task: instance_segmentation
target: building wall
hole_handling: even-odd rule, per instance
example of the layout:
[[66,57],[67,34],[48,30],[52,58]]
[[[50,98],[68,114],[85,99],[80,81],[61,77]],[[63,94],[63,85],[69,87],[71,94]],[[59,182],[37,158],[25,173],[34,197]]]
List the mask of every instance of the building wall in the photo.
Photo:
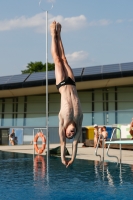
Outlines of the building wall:
[[[133,86],[126,87],[114,87],[106,89],[98,89],[82,91],[77,91],[80,99],[83,112],[84,116],[83,122],[83,126],[87,126],[92,125],[96,123],[100,125],[124,124],[128,124],[133,116]],[[27,96],[23,97],[5,98],[0,98],[0,123],[1,127],[45,127],[45,115],[46,109],[45,95],[39,95],[37,96]],[[58,114],[60,107],[60,96],[59,92],[54,94],[49,94],[49,102],[48,106],[49,110],[49,127],[58,127]]]
[[[79,91],[78,92],[84,116],[83,121],[83,127],[90,126],[96,123],[99,125],[103,125],[104,124],[108,126],[116,124],[129,124],[133,115],[133,86],[129,86],[127,87],[113,87],[106,89],[99,89]],[[32,96],[28,96],[9,98],[0,98],[0,124],[1,126],[0,131],[0,136],[1,140],[0,144],[4,144],[3,141],[3,131],[11,132],[12,128],[15,128],[16,133],[19,129],[23,130],[21,136],[23,137],[22,142],[24,144],[30,144],[34,137],[33,130],[35,135],[40,129],[45,128],[46,124],[45,126],[46,99],[45,95],[36,95]],[[59,143],[58,128],[58,113],[60,109],[60,93],[49,94],[48,100],[49,120],[49,143]],[[66,142],[71,144],[72,140],[67,140]],[[79,141],[82,142],[82,134]],[[46,134],[45,130],[42,131]]]

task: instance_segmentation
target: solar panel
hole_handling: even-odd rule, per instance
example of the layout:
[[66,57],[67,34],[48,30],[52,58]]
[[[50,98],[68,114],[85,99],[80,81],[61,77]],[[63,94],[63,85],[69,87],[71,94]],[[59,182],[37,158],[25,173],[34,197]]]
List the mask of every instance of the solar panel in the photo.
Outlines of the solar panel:
[[19,74],[21,75],[17,75],[11,76],[11,77],[7,82],[7,84],[17,83],[21,83],[25,81],[25,79],[30,75],[28,74]]
[[10,79],[12,76],[2,76],[4,77],[0,77],[0,85],[6,84]]
[[[46,72],[35,72],[37,73],[33,73],[27,78],[26,82],[35,81],[41,81],[45,80],[46,76]],[[74,76],[81,76],[82,70],[84,69],[80,68],[75,68],[77,69],[72,69],[72,70],[74,74]],[[52,71],[48,71],[48,79],[50,80],[52,80],[50,79],[55,80],[55,71],[54,70]]]
[[73,68],[72,70],[75,78],[81,76],[83,69],[84,68]]
[[93,67],[88,67],[84,68],[83,76],[92,75],[101,74],[101,66],[95,66]]
[[114,64],[110,65],[103,65],[102,69],[102,73],[111,73],[120,72],[120,68],[119,64]]
[[[95,66],[83,68],[73,68],[72,70],[76,79],[76,81],[85,80],[87,79],[92,80],[108,78],[108,77],[111,78],[125,76],[132,76],[133,72],[133,62],[129,62],[131,63],[113,64],[111,65]],[[0,85],[7,85],[5,86],[15,83],[21,83],[26,82],[28,85],[30,81],[32,84],[36,84],[36,81],[40,82],[41,81],[45,81],[46,77],[46,72],[35,72],[37,73],[27,74],[23,74],[11,76],[8,76],[0,77]],[[56,83],[55,82],[55,71],[48,71],[48,79],[50,84]],[[82,73],[83,71],[83,75]],[[82,78],[81,76],[82,74]]]
[[54,79],[55,81],[55,71],[48,71],[48,78],[49,80]]
[[133,62],[129,62],[131,63],[122,63],[121,66],[121,70],[124,71],[133,71]]
[[[81,75],[83,68],[76,68],[72,69],[72,70],[75,77],[77,76],[81,76]],[[55,71],[48,71],[48,79],[55,79]]]
[[35,72],[37,73],[32,73],[27,79],[25,82],[38,81],[40,81],[45,80],[45,76],[46,76],[45,72]]

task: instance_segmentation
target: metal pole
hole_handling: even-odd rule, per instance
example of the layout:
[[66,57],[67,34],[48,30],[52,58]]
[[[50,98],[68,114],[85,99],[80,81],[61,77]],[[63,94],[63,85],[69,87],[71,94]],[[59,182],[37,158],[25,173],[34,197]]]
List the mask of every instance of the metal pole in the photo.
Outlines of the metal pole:
[[104,164],[104,144],[105,146],[104,141],[104,136],[102,134],[102,142],[103,154],[103,166]]
[[46,11],[46,136],[47,150],[47,159],[48,161],[49,153],[49,139],[48,124],[48,11]]
[[[120,144],[120,164],[122,161],[122,154],[121,143]],[[121,129],[119,129],[120,131],[120,142],[121,140]]]

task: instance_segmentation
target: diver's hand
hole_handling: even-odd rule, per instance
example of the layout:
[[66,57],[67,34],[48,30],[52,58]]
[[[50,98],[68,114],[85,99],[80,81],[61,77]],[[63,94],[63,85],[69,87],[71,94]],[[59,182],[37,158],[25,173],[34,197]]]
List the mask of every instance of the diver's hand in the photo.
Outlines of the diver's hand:
[[66,160],[62,160],[62,165],[63,163],[66,167],[68,163]]
[[66,167],[67,167],[73,163],[73,160],[72,159],[68,161]]

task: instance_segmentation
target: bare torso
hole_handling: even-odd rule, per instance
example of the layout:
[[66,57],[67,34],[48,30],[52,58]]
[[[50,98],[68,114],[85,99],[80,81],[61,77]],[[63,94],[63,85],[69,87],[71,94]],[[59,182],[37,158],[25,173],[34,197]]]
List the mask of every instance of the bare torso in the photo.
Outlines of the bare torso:
[[74,122],[76,125],[76,127],[81,126],[82,122],[82,112],[80,102],[77,94],[76,87],[71,85],[65,85],[60,88],[59,91],[61,94],[61,106],[59,114],[59,118],[63,120],[63,125],[65,129],[69,123]]
[[133,138],[133,118],[130,124],[130,127],[129,132]]
[[94,128],[94,137],[98,138],[99,137],[99,133],[97,128]]
[[108,136],[108,135],[107,131],[102,131],[102,134],[105,140]]

